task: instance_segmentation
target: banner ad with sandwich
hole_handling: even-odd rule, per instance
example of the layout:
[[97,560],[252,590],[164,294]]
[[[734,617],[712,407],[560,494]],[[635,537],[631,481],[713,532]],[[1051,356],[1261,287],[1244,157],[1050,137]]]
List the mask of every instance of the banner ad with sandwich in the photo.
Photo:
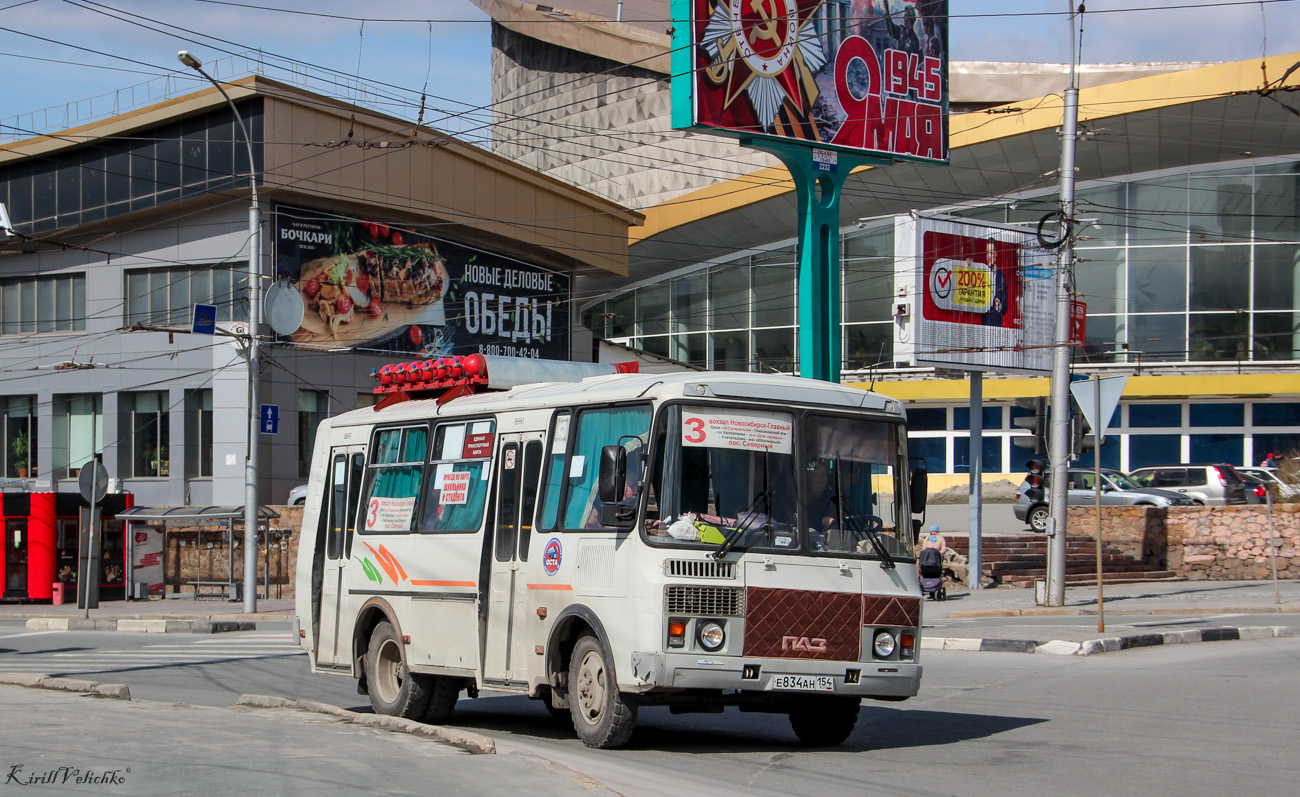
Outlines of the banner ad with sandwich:
[[276,286],[268,292],[266,317],[281,341],[317,348],[390,351],[424,358],[476,353],[544,359],[568,360],[570,277],[488,252],[396,228],[385,222],[349,220],[306,209],[279,206],[275,215]]

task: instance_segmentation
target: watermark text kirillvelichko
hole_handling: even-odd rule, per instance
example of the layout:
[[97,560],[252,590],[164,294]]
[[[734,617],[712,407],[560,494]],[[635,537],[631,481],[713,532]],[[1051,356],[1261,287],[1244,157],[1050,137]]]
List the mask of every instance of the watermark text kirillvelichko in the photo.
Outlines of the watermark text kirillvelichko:
[[36,769],[30,769],[24,764],[11,764],[3,781],[4,786],[43,786],[80,785],[124,785],[127,781],[127,776],[131,771],[130,767],[108,770],[101,770],[71,766],[64,766]]

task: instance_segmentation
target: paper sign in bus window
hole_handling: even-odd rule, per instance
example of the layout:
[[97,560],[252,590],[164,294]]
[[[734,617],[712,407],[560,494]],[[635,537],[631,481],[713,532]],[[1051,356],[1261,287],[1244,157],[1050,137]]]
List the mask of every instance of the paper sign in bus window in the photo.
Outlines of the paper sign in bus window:
[[409,531],[412,527],[413,513],[416,497],[372,497],[367,505],[365,527],[366,531]]
[[439,503],[445,505],[465,505],[468,500],[469,483],[472,475],[469,471],[455,471],[442,474]]
[[494,435],[490,432],[484,433],[473,433],[466,436],[464,440],[463,450],[461,456],[466,459],[486,458],[491,456]]
[[761,451],[779,454],[792,454],[792,417],[782,413],[745,412],[728,411],[722,412],[689,408],[683,410],[682,423],[682,445],[689,447],[701,447]]

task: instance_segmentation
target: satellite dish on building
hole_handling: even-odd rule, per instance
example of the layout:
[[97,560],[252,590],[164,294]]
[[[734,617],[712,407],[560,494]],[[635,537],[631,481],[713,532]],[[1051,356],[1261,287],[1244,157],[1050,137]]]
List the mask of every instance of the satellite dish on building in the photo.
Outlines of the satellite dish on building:
[[82,497],[93,506],[99,503],[106,495],[109,478],[106,468],[96,460],[92,461],[81,468],[79,476],[79,490]]
[[277,334],[286,336],[291,335],[301,327],[305,314],[305,309],[302,295],[292,283],[285,281],[278,281],[268,289],[265,299],[265,315],[270,326]]

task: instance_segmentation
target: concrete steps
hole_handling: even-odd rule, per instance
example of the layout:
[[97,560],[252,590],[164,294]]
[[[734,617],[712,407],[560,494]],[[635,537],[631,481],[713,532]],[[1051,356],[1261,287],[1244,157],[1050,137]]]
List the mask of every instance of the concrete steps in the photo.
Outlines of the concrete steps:
[[[1002,585],[1032,587],[1035,581],[1046,577],[1048,540],[1043,534],[985,537],[981,548],[983,573]],[[1141,561],[1119,551],[1103,549],[1101,557],[1103,583],[1181,580],[1175,573]],[[1097,554],[1095,541],[1089,537],[1072,536],[1066,540],[1065,583],[1072,585],[1095,584],[1097,575]],[[969,540],[965,537],[954,537],[948,541],[949,546],[962,555],[969,556]]]

